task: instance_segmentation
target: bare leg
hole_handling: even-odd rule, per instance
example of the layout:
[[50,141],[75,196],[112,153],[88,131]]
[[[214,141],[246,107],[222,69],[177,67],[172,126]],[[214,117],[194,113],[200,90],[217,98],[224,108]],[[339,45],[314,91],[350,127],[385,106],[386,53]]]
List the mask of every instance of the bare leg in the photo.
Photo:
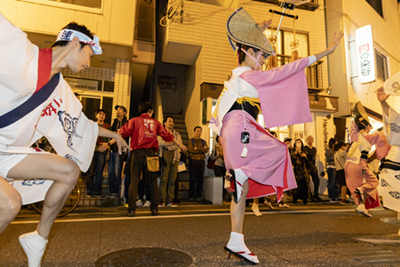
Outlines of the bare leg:
[[18,213],[22,204],[21,197],[19,194],[4,178],[0,177],[0,235],[4,230],[8,226]]
[[238,203],[235,203],[232,199],[231,204],[231,220],[232,230],[230,239],[225,249],[230,253],[232,253],[241,258],[256,264],[259,263],[257,258],[247,247],[244,242],[243,229],[244,215],[246,203],[246,197],[249,189],[249,185],[247,179],[243,185],[243,193]]
[[79,169],[77,165],[71,161],[59,156],[52,154],[31,154],[26,157],[9,171],[8,176],[9,178],[20,179],[27,179],[40,178],[54,180],[53,184],[48,191],[46,195],[42,215],[37,230],[40,236],[47,240],[51,228],[55,219],[60,211],[77,181],[79,174]]
[[242,234],[243,230],[244,215],[246,206],[246,198],[249,188],[248,182],[247,179],[243,186],[243,194],[238,203],[235,203],[232,199],[231,204],[230,210],[231,218],[231,223],[232,231],[238,233]]
[[345,185],[341,186],[341,200],[344,201],[346,200],[347,191],[347,187],[348,186]]
[[259,198],[254,198],[253,201],[252,206],[251,208],[255,215],[259,217],[263,215],[262,214],[259,210]]

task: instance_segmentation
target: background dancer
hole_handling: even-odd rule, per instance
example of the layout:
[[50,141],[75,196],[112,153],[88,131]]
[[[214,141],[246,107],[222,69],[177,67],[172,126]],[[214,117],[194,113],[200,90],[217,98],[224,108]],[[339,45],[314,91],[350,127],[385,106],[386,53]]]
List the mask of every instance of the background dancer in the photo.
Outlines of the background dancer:
[[326,50],[316,55],[301,59],[281,67],[267,71],[261,71],[265,59],[275,52],[263,33],[271,21],[257,24],[244,9],[240,8],[231,15],[227,22],[227,31],[231,45],[238,53],[239,67],[233,70],[232,77],[229,81],[225,82],[225,87],[218,99],[215,112],[210,122],[210,126],[221,138],[224,151],[226,167],[230,174],[226,177],[232,180],[226,187],[233,193],[234,199],[231,203],[231,224],[232,230],[230,240],[225,248],[228,252],[254,264],[259,262],[256,256],[246,247],[242,233],[246,198],[254,198],[277,193],[277,202],[281,199],[283,191],[293,189],[296,185],[290,161],[290,156],[285,144],[274,137],[260,125],[256,121],[260,105],[263,112],[266,128],[307,122],[312,121],[308,103],[307,83],[304,71],[306,67],[334,51],[343,36],[342,32],[334,36],[333,40]]
[[[42,215],[36,231],[20,236],[20,243],[28,258],[30,267],[39,266],[48,241],[49,233],[55,219],[76,183],[80,171],[86,171],[92,158],[97,136],[115,138],[120,151],[128,146],[121,136],[98,126],[95,122],[88,120],[82,111],[82,105],[60,73],[63,68],[68,66],[72,71],[77,72],[90,66],[90,60],[93,55],[102,53],[98,37],[94,36],[86,27],[71,23],[61,30],[52,49],[39,49],[26,38],[26,34],[12,24],[0,13],[0,31],[2,35],[0,42],[0,227],[0,234],[15,217],[19,211],[21,204],[28,204],[25,195],[20,195],[18,191],[5,180],[18,180],[40,178],[54,181],[48,190],[44,202]],[[58,155],[33,150],[29,147],[42,136],[46,137]]]
[[356,211],[367,217],[373,217],[367,210],[380,206],[379,198],[377,189],[378,181],[377,177],[372,173],[367,164],[369,154],[372,145],[376,145],[377,157],[381,159],[386,156],[389,148],[390,148],[383,133],[384,132],[369,134],[372,128],[367,114],[359,101],[354,108],[355,117],[350,130],[350,138],[352,142],[345,166],[345,175],[346,183],[353,197],[354,201],[357,206]]
[[391,148],[386,157],[382,160],[381,164],[380,181],[383,204],[386,207],[395,211],[399,214],[400,212],[400,180],[397,178],[400,174],[400,155],[399,151],[400,141],[400,133],[399,129],[400,123],[400,116],[386,101],[389,95],[385,93],[382,87],[377,90],[377,97],[381,104],[384,121],[384,129],[383,131]]

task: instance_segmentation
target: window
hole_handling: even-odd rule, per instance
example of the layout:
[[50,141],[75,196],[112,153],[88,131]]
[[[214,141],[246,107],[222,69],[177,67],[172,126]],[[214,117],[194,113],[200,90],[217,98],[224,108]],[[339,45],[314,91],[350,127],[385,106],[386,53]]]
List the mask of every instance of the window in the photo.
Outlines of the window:
[[96,121],[96,111],[101,108],[105,110],[106,112],[106,116],[105,121],[109,124],[111,124],[112,114],[112,108],[113,98],[111,97],[107,97],[84,95],[80,97],[83,107],[83,111],[86,116],[90,119],[94,121]]
[[94,8],[101,8],[102,0],[47,0],[49,1],[65,3],[82,6]]
[[[278,34],[276,44],[275,43],[276,49],[276,53],[278,54],[290,56],[293,50],[291,48],[291,44],[294,40],[294,35],[293,31],[285,30],[281,29]],[[296,38],[299,42],[299,46],[295,49],[299,52],[299,57],[306,57],[309,55],[308,38],[308,34],[303,32],[300,32],[296,31]],[[271,35],[276,35],[276,29],[268,29],[263,33],[267,36]]]
[[366,0],[371,7],[383,18],[383,13],[382,0]]
[[93,13],[99,13],[99,15],[102,11],[102,4],[103,0],[20,0],[22,1],[29,2],[37,4],[41,4],[51,6],[68,9],[78,10],[81,11]]
[[387,57],[381,53],[377,50],[375,50],[375,56],[377,72],[377,78],[382,79],[383,81],[387,80],[388,76],[388,70]]

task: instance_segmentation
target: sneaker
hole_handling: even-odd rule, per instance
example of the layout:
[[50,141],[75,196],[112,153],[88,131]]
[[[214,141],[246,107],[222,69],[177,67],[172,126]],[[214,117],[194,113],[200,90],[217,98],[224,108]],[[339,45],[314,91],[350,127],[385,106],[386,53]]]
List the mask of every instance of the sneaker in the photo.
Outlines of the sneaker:
[[151,202],[147,200],[144,204],[143,207],[146,207],[144,208],[149,207],[150,207]]
[[345,205],[349,204],[350,202],[347,200],[342,200],[341,199],[340,204]]
[[91,193],[87,193],[86,197],[89,198],[93,197],[92,196],[92,194]]
[[334,204],[340,203],[339,202],[339,201],[335,199],[331,199],[330,198],[329,203]]
[[165,205],[168,207],[178,207],[178,205],[174,203],[170,202],[169,202]]
[[158,207],[164,207],[165,205],[165,203],[163,202],[159,204]]
[[142,200],[139,199],[136,203],[136,207],[143,207],[143,203]]
[[279,208],[289,208],[290,206],[284,203],[279,203]]
[[110,195],[110,199],[111,198],[115,199],[118,198],[118,194],[114,193],[111,193]]
[[196,200],[197,202],[201,202],[203,200],[202,197],[200,197],[196,198]]
[[264,204],[270,209],[274,209],[274,207],[273,207],[271,202],[265,201]]

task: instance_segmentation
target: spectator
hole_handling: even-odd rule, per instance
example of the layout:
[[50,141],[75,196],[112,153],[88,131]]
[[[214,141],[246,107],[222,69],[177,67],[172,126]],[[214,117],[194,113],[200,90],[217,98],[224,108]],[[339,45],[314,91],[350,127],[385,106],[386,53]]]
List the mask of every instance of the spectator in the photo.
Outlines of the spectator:
[[128,121],[119,131],[123,138],[131,137],[131,142],[130,146],[131,154],[131,181],[129,189],[128,212],[128,216],[135,216],[138,186],[140,179],[140,174],[143,170],[143,178],[151,186],[151,203],[150,207],[152,215],[158,215],[158,208],[159,194],[157,180],[157,168],[151,168],[151,164],[146,163],[150,159],[156,157],[159,149],[159,145],[157,139],[157,135],[160,135],[165,141],[177,143],[183,151],[187,150],[185,146],[175,140],[173,135],[164,128],[161,123],[151,117],[153,113],[153,109],[151,104],[147,102],[142,102],[139,106],[139,112],[141,115]]
[[205,156],[207,152],[208,154],[209,149],[206,141],[200,138],[202,133],[202,129],[199,125],[194,128],[194,137],[189,142],[188,150],[190,154],[190,169],[191,167],[190,176],[189,201],[193,201],[195,197],[197,202],[202,200],[202,191],[204,178],[205,162]]
[[292,138],[288,137],[286,137],[284,138],[284,142],[287,146],[290,154],[292,152],[293,148],[291,144]]
[[220,141],[220,137],[218,134],[216,138],[217,143],[214,147],[214,148],[211,154],[211,159],[215,160],[214,169],[214,173],[216,177],[224,177],[226,172],[225,163],[224,165],[223,149]]
[[[108,163],[108,170],[109,192],[110,197],[117,197],[118,195],[121,182],[122,167],[125,155],[121,155],[118,153],[118,149],[117,145],[114,141],[110,141],[109,144],[111,149],[109,162]],[[128,121],[126,116],[127,110],[124,106],[120,106],[116,105],[115,108],[117,112],[117,117],[112,124],[111,129],[114,132],[118,132],[124,124],[126,124]],[[124,140],[128,143],[129,137]]]
[[[159,135],[158,140],[160,147],[160,156],[165,165],[165,168],[162,173],[160,180],[160,196],[161,202],[160,206],[177,206],[172,204],[172,201],[174,198],[175,180],[177,176],[178,169],[180,158],[180,151],[179,146],[170,142],[165,142]],[[175,140],[176,140],[180,143],[183,143],[180,135],[174,128],[174,118],[171,116],[167,116],[163,122],[165,129],[173,135]]]
[[[93,194],[99,196],[101,195],[102,191],[103,172],[105,164],[108,159],[108,153],[110,147],[108,143],[108,138],[99,136],[97,139],[95,150],[91,164],[88,172],[87,173],[87,197],[91,197]],[[110,125],[104,121],[106,117],[106,113],[104,109],[99,109],[96,113],[96,118],[98,125],[106,129],[110,129]]]
[[303,143],[301,139],[296,139],[295,143],[295,147],[291,153],[291,157],[294,173],[296,180],[298,188],[293,190],[293,203],[296,203],[298,199],[303,199],[303,204],[307,204],[308,192],[307,179],[309,179],[309,175],[307,170],[309,167],[307,156],[305,152]]
[[316,165],[316,155],[317,151],[315,147],[313,147],[313,144],[314,140],[313,136],[309,135],[306,140],[306,145],[304,148],[304,150],[307,155],[307,156],[309,163],[310,168],[309,169],[309,174],[311,175],[314,186],[314,192],[311,197],[312,202],[313,201],[322,201],[322,200],[319,196],[319,190],[320,180],[318,175],[318,171]]
[[346,162],[347,157],[347,153],[345,150],[345,143],[342,141],[340,141],[336,143],[334,147],[335,153],[334,159],[336,168],[336,174],[335,181],[336,183],[339,187],[341,191],[341,200],[340,204],[347,204],[351,203],[346,199],[347,190],[344,167]]
[[326,167],[328,178],[328,196],[330,200],[330,203],[338,203],[337,196],[338,198],[338,191],[337,186],[335,180],[336,173],[336,169],[334,159],[334,155],[335,151],[334,150],[334,146],[337,142],[338,141],[334,138],[330,138],[329,143],[328,142],[329,147],[325,152],[326,161],[327,167]]

